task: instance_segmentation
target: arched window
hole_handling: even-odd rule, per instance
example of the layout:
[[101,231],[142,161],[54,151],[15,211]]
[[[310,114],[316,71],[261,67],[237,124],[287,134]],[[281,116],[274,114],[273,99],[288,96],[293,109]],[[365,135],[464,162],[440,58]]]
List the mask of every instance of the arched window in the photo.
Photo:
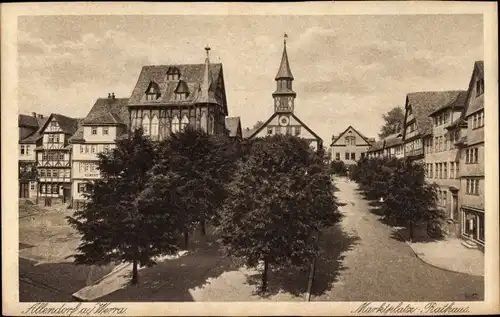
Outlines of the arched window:
[[159,121],[156,115],[154,115],[151,121],[151,136],[154,137],[158,137],[158,133],[159,131],[158,129],[159,125]]
[[179,132],[179,120],[177,116],[175,116],[172,121],[172,125],[171,129],[172,133],[176,133]]
[[150,120],[148,115],[146,114],[142,120],[142,124],[143,132],[144,135],[150,135]]
[[213,115],[211,115],[209,116],[208,129],[208,134],[214,134],[214,119]]
[[205,112],[202,112],[202,114],[200,120],[200,126],[203,131],[206,132],[208,131],[207,124],[207,117]]
[[187,116],[185,115],[184,115],[181,122],[181,129],[182,131],[185,130],[189,123],[189,120]]

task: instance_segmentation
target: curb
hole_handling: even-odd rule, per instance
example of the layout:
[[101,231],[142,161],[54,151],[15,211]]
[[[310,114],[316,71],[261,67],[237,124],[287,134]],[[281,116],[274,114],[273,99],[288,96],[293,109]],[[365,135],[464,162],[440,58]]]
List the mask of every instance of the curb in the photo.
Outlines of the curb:
[[480,277],[485,277],[484,275],[480,275],[463,272],[454,270],[440,266],[437,265],[430,262],[419,255],[412,246],[411,243],[406,240],[399,232],[395,231],[398,236],[408,245],[413,252],[415,256],[423,262],[431,266],[439,269],[444,271],[462,274],[471,276]]

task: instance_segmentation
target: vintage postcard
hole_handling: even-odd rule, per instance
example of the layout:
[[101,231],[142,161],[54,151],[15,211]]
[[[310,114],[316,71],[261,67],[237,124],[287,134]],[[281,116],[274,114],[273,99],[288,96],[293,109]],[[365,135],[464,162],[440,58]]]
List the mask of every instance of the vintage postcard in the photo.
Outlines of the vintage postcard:
[[22,3],[1,5],[2,187],[2,313],[11,316],[211,316],[456,315],[500,313],[499,299],[498,126],[498,71],[497,4],[492,2],[331,1],[286,3]]

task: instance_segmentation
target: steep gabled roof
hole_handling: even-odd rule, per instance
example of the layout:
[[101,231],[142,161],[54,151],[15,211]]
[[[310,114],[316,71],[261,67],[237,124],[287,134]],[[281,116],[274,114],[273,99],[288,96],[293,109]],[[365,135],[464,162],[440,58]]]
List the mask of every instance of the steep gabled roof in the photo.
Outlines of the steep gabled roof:
[[42,132],[44,131],[47,125],[51,120],[52,118],[56,120],[64,134],[74,134],[78,128],[81,119],[77,118],[73,118],[62,115],[61,114],[53,113],[47,119],[47,120],[42,128]]
[[37,128],[40,126],[38,121],[36,117],[27,115],[19,114],[18,119],[18,126],[20,127],[24,127]]
[[372,152],[383,149],[392,147],[403,144],[402,138],[401,137],[401,133],[394,133],[376,142],[369,148],[367,152]]
[[[246,138],[252,138],[266,126],[270,123],[272,119],[281,114],[282,113],[275,112],[266,122],[257,128],[256,129],[252,129],[252,133]],[[312,135],[322,144],[322,139],[304,123],[293,113],[289,113],[294,119],[302,125],[304,129],[305,129]]]
[[462,91],[456,90],[454,91],[438,91],[418,92],[414,92],[407,94],[406,101],[406,106],[411,105],[417,126],[420,135],[425,135],[431,132],[432,126],[432,120],[429,115],[441,107],[449,104],[455,100]]
[[83,140],[84,133],[83,126],[90,125],[129,125],[129,117],[127,105],[128,103],[128,98],[98,98],[92,108],[87,115],[82,121],[77,131],[70,137],[69,141],[72,142],[79,140]]
[[447,109],[462,109],[465,105],[468,93],[464,90],[460,90],[456,98],[452,101],[439,107],[436,110],[429,114],[429,116],[433,116]]
[[83,125],[105,125],[128,124],[129,118],[127,106],[128,104],[128,98],[98,98],[94,105],[83,121]]
[[474,67],[469,84],[467,99],[466,104],[466,108],[464,112],[464,116],[467,117],[476,112],[484,108],[484,93],[479,96],[475,98],[471,101],[473,89],[474,88],[475,78],[484,80],[484,61],[477,61],[474,63]]
[[[205,64],[185,64],[181,65],[158,65],[144,66],[142,69],[129,101],[129,105],[136,105],[157,103],[166,104],[178,104],[193,103],[197,102],[201,96],[201,87],[203,83],[203,79],[205,72]],[[190,93],[186,100],[176,100],[175,95],[175,91],[179,84],[179,80],[167,80],[167,72],[174,67],[180,71],[180,80],[184,82],[187,88]],[[217,87],[222,76],[222,63],[209,64],[209,71],[211,78],[210,102],[216,102],[214,96],[214,87]],[[155,83],[159,86],[160,95],[158,99],[153,101],[145,101],[145,93],[151,82]]]
[[241,124],[240,117],[229,117],[225,118],[225,125],[227,129],[229,132],[229,136],[234,137],[238,136],[238,129],[239,129],[241,133]]
[[350,126],[336,137],[333,139],[332,140],[332,146],[346,133],[351,129],[359,135],[367,144],[371,144],[372,143],[372,139],[370,139],[365,136],[361,133],[355,129],[350,125]]

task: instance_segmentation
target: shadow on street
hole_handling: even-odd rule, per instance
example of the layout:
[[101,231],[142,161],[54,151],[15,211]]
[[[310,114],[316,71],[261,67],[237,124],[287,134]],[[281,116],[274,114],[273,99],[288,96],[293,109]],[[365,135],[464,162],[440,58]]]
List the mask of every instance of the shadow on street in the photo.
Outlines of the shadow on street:
[[316,262],[315,274],[311,291],[311,295],[315,296],[319,296],[332,289],[333,285],[337,280],[342,270],[347,268],[342,264],[345,257],[345,252],[352,250],[359,240],[359,236],[349,235],[342,230],[340,223],[322,232],[320,239],[320,254]]

